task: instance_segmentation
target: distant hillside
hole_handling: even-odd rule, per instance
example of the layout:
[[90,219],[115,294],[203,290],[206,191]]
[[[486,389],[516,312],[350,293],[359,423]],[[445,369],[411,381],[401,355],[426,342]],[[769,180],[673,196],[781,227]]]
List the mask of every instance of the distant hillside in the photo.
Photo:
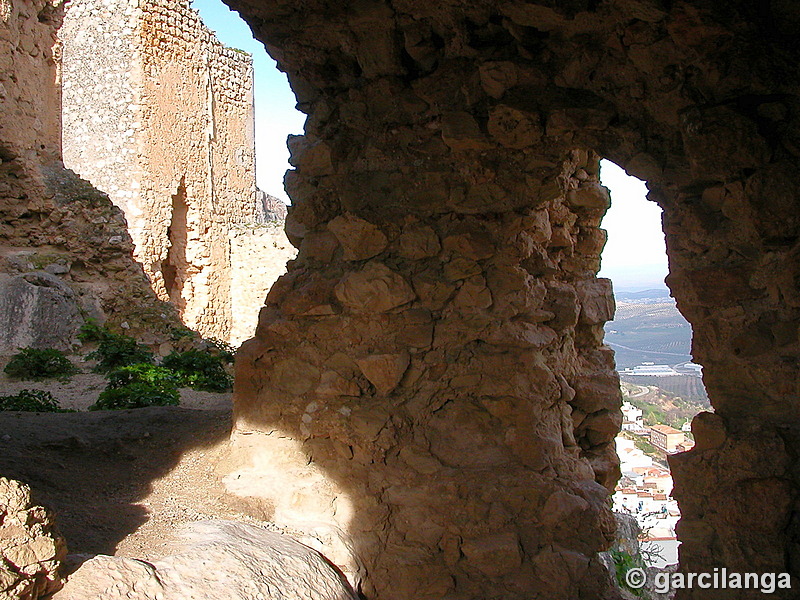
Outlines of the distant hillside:
[[701,377],[694,375],[682,374],[682,375],[662,377],[621,375],[621,380],[626,383],[641,386],[656,387],[663,392],[672,396],[681,398],[687,402],[696,404],[706,408],[710,407],[708,396]]
[[669,289],[665,287],[666,288],[650,289],[639,291],[615,291],[615,298],[619,301],[623,302],[628,301],[662,299],[666,299],[670,298],[670,294]]
[[692,401],[675,395],[656,387],[646,387],[625,382],[621,385],[624,399],[643,410],[645,425],[664,424],[679,428],[688,420],[690,420],[699,412],[710,409],[710,405],[707,401],[703,402]]
[[632,367],[647,362],[659,364],[677,365],[691,360],[691,328],[689,324],[678,311],[673,300],[664,296],[663,290],[648,290],[640,292],[616,293],[617,308],[615,319],[605,325],[606,336],[605,340],[616,352],[618,368]]

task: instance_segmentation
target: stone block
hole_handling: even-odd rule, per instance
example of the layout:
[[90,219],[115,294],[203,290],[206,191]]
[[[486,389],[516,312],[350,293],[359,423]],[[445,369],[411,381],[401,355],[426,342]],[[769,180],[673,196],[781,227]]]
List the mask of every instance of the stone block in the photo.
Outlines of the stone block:
[[271,383],[279,389],[294,395],[301,395],[311,390],[318,384],[320,376],[320,372],[318,368],[311,364],[296,358],[292,357],[275,364],[272,372]]
[[32,347],[71,350],[79,329],[83,321],[79,304],[71,288],[55,275],[44,272],[35,272],[11,277],[6,275],[0,276],[0,346],[3,352],[14,353],[20,348]]
[[575,407],[587,413],[593,413],[599,410],[618,410],[622,404],[622,398],[619,386],[619,380],[617,374],[610,373],[596,373],[578,376],[571,384],[575,391],[575,396],[571,403]]
[[489,577],[501,577],[518,569],[522,562],[523,554],[517,534],[511,531],[493,533],[475,538],[465,539],[461,545],[461,550],[468,565]]
[[322,600],[356,600],[357,596],[342,574],[322,555],[288,536],[251,525],[226,521],[199,521],[184,527],[176,541],[170,542],[176,553],[151,563],[128,558],[99,555],[83,563],[70,578],[68,583],[52,600],[84,600],[90,598],[113,600],[136,598],[142,600],[175,600],[194,597],[210,600],[232,600],[240,598],[281,598],[288,600],[315,598]]
[[540,140],[543,134],[543,129],[539,121],[539,114],[527,112],[512,107],[500,104],[490,109],[489,119],[487,127],[490,135],[502,145],[507,148],[520,149],[534,145]]
[[386,395],[392,392],[398,385],[409,365],[410,357],[407,351],[395,354],[375,354],[356,359],[356,362],[366,378],[374,385],[379,394]]
[[411,260],[419,260],[435,256],[441,251],[441,244],[439,238],[434,230],[429,226],[419,226],[405,229],[398,240],[398,251],[400,255]]
[[613,319],[616,308],[613,293],[611,280],[603,278],[592,278],[577,282],[575,286],[580,304],[580,312],[579,323],[587,325],[601,325]]
[[481,84],[488,95],[497,99],[501,98],[507,90],[513,87],[517,84],[519,76],[517,64],[509,61],[486,61],[481,63],[479,68]]
[[346,213],[335,218],[328,223],[327,227],[334,234],[344,250],[343,259],[350,261],[365,260],[373,257],[380,253],[386,248],[388,241],[383,232],[375,225],[350,213]]
[[584,182],[578,188],[567,191],[567,200],[571,206],[582,208],[605,210],[610,206],[611,202],[609,190],[598,182]]
[[369,312],[378,313],[385,312],[408,303],[416,298],[416,294],[403,277],[380,262],[372,261],[359,271],[349,273],[335,286],[335,297],[348,309],[355,312]]
[[447,112],[442,117],[442,139],[449,147],[455,150],[477,150],[487,148],[489,145],[476,120],[471,114],[463,111]]

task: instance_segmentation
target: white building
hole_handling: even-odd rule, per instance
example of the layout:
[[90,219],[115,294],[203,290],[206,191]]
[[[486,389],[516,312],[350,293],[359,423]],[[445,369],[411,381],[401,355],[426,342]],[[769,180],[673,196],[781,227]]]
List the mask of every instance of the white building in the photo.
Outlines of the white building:
[[643,411],[633,405],[629,402],[625,401],[622,406],[623,419],[622,430],[627,431],[640,432],[645,430],[643,422]]
[[635,468],[647,468],[653,466],[653,459],[636,447],[634,441],[619,436],[615,439],[616,449],[621,463],[620,468],[623,473],[629,473],[633,472]]
[[645,364],[626,369],[619,372],[624,375],[635,376],[647,376],[662,377],[679,375],[680,374],[671,367],[667,365],[656,365]]

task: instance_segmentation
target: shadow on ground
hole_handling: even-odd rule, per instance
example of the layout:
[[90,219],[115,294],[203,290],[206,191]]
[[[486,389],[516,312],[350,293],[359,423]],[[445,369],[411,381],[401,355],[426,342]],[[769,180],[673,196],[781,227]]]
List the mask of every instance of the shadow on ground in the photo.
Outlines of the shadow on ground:
[[153,407],[135,410],[67,413],[0,413],[0,476],[21,480],[32,487],[36,501],[56,512],[56,521],[67,542],[71,553],[114,554],[120,542],[148,521],[149,513],[145,503],[155,480],[169,473],[185,453],[193,449],[212,447],[230,436],[231,410],[194,410],[175,407]]

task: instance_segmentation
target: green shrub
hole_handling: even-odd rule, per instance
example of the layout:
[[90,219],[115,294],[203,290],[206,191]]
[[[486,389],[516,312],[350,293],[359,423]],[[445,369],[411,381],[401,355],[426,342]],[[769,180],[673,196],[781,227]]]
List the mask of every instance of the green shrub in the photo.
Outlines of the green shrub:
[[24,389],[15,395],[0,396],[0,411],[16,411],[39,412],[62,412],[58,402],[49,391]]
[[108,373],[108,384],[106,388],[100,395],[97,402],[88,409],[93,410],[109,410],[139,408],[150,406],[156,406],[179,405],[180,398],[175,374],[167,369],[147,363],[141,363],[119,368]]
[[117,388],[136,383],[143,383],[155,385],[170,385],[177,386],[178,379],[174,372],[168,369],[149,363],[140,363],[127,366],[121,367],[107,373],[108,387],[113,388]]
[[230,390],[232,385],[232,378],[224,368],[222,355],[194,349],[183,352],[173,352],[163,359],[163,367],[171,370],[177,375],[179,384],[190,387],[194,389],[215,392],[222,392]]
[[114,369],[141,363],[152,363],[154,359],[152,352],[133,338],[128,336],[108,332],[106,336],[99,341],[98,348],[86,357],[99,362],[93,369],[97,372],[108,372]]
[[646,566],[640,555],[633,556],[627,552],[618,548],[611,548],[610,553],[615,566],[615,577],[620,588],[625,590],[638,597],[647,598],[648,596],[645,590],[641,588],[634,588],[629,585],[626,576],[629,571],[634,568],[646,570]]
[[40,380],[50,378],[56,378],[67,379],[79,371],[60,350],[49,348],[40,349],[32,348],[27,348],[14,355],[3,370],[11,379],[30,380]]
[[178,341],[182,339],[186,338],[190,339],[198,337],[198,333],[186,327],[171,327],[169,331],[171,341]]
[[96,320],[89,318],[81,326],[77,337],[82,341],[87,342],[99,342],[114,334],[109,331],[107,327],[98,324]]

